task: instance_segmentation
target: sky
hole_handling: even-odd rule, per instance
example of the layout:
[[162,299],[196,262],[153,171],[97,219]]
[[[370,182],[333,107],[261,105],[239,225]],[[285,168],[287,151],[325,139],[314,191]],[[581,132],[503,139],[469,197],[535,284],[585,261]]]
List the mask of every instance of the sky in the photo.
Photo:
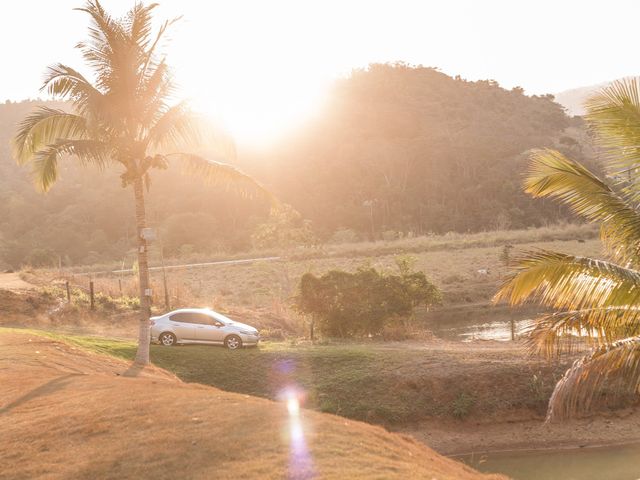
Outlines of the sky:
[[[183,98],[190,99],[194,108],[217,119],[240,141],[260,143],[274,140],[297,126],[319,109],[333,78],[347,76],[352,69],[366,67],[369,63],[402,61],[411,64],[435,67],[447,74],[472,80],[494,79],[506,88],[522,86],[528,94],[552,93],[640,73],[637,51],[637,21],[640,16],[640,1],[634,0],[387,0],[158,0],[157,19],[183,16],[170,32],[171,41],[166,50]],[[83,0],[14,0],[3,2],[0,20],[0,53],[4,67],[0,80],[0,100],[45,97],[39,91],[46,66],[59,61],[84,71],[75,44],[86,37],[87,15],[72,9],[83,4]],[[126,12],[133,0],[103,0],[103,6],[116,15]]]

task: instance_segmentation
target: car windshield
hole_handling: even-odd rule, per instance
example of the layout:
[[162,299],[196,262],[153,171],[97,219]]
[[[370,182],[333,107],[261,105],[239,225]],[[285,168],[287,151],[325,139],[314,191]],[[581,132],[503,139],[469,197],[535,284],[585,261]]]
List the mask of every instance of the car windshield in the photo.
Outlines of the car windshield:
[[234,322],[232,320],[224,315],[214,311],[210,311],[211,316],[215,319],[225,324],[229,324]]

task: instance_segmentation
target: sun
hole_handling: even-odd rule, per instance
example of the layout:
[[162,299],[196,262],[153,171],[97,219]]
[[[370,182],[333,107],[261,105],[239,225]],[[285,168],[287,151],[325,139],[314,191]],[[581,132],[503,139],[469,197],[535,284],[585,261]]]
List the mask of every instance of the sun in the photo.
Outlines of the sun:
[[220,89],[210,90],[201,95],[195,106],[227,131],[238,144],[253,147],[265,146],[275,143],[294,131],[314,116],[322,106],[328,85],[318,82],[293,83],[274,78],[249,79],[226,85],[224,92]]

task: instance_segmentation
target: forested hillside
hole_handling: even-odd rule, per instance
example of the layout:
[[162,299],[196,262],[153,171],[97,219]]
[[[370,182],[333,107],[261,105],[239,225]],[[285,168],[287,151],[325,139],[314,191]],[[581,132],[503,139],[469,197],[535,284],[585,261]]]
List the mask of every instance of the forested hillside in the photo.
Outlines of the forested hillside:
[[524,227],[554,221],[567,213],[534,200],[522,194],[521,177],[526,161],[525,151],[535,147],[552,146],[582,160],[586,151],[580,119],[570,119],[551,96],[527,97],[520,88],[508,91],[491,81],[469,82],[448,76],[431,68],[412,68],[402,65],[372,65],[367,71],[358,71],[335,85],[330,102],[316,123],[305,129],[294,142],[283,146],[272,158],[272,179],[281,195],[313,221],[319,230],[328,233],[342,227],[354,228],[363,234],[377,238],[386,230],[421,233]]
[[[337,81],[326,104],[313,121],[300,127],[296,135],[269,151],[239,156],[240,164],[306,217],[319,241],[329,240],[337,230],[348,229],[361,238],[386,238],[397,234],[457,231],[461,232],[538,225],[568,216],[554,204],[532,200],[521,193],[521,178],[526,158],[522,153],[533,147],[552,146],[588,163],[589,151],[579,119],[569,119],[551,96],[527,97],[518,88],[507,92],[492,81],[468,82],[428,68],[412,68],[401,65],[373,65],[367,70],[355,71],[350,77]],[[117,171],[99,172],[93,169],[79,169],[73,161],[64,162],[59,182],[44,196],[33,189],[28,170],[17,166],[11,157],[9,142],[17,124],[38,102],[0,104],[0,266],[57,264],[60,258],[64,264],[94,263],[119,259],[132,263],[133,233],[132,191],[121,188]],[[256,228],[266,221],[267,207],[169,171],[155,175],[148,203],[150,223],[157,228],[168,256],[189,252],[239,251],[252,247],[252,234],[272,231]]]
[[[117,168],[102,172],[94,168],[82,168],[71,159],[61,163],[60,179],[47,195],[36,191],[30,179],[29,169],[17,166],[11,156],[10,139],[15,131],[15,125],[37,105],[43,102],[21,102],[0,104],[0,265],[15,267],[25,263],[35,265],[57,265],[60,260],[65,265],[123,260],[130,269],[135,257],[131,250],[134,246],[135,226],[133,212],[133,193],[131,188],[123,189]],[[159,231],[159,239],[168,255],[194,251],[242,250],[250,248],[250,235],[254,224],[265,219],[268,213],[268,207],[226,191],[211,187],[192,177],[180,175],[179,171],[169,169],[153,176],[147,204],[149,223]],[[49,101],[48,106],[62,107]]]

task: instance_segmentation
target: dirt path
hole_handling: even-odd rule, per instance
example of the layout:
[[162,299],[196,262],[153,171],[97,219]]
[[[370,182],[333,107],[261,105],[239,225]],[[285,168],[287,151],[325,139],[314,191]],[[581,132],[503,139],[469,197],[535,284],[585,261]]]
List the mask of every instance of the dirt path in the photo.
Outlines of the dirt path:
[[14,292],[20,292],[34,289],[36,286],[21,279],[19,273],[0,273],[0,290],[6,290]]

